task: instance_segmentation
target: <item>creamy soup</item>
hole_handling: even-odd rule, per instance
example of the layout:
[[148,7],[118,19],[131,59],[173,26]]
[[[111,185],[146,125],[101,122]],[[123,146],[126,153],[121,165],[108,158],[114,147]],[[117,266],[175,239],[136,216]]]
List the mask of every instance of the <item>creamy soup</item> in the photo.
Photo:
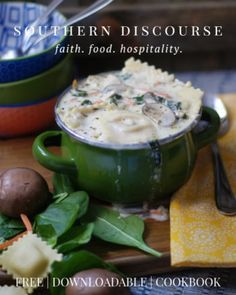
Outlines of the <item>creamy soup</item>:
[[184,83],[174,78],[174,76],[139,61],[131,58],[125,62],[125,66],[121,71],[90,76],[86,79],[80,82],[74,81],[72,89],[64,95],[57,108],[57,113],[61,121],[71,130],[79,136],[92,141],[116,144],[130,144],[143,143],[148,141],[165,139],[182,131],[193,123],[199,115],[201,105],[202,91],[192,87],[190,82]]

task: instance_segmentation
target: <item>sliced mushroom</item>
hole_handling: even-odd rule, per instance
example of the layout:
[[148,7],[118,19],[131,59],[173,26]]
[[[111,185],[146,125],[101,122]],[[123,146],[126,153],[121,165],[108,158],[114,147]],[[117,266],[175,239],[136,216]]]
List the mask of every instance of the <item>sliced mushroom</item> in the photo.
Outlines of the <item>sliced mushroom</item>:
[[143,97],[144,100],[146,104],[153,103],[154,102],[156,97],[154,93],[152,92],[148,92],[144,94]]
[[171,126],[175,123],[176,119],[174,112],[171,109],[164,105],[156,103],[148,103],[150,104],[145,104],[142,109],[143,114],[144,114],[152,120],[159,125],[163,127],[167,127]]
[[126,86],[125,85],[121,83],[116,83],[118,84],[111,84],[103,88],[102,92],[105,94],[108,93],[117,93],[119,94],[125,91],[126,90]]

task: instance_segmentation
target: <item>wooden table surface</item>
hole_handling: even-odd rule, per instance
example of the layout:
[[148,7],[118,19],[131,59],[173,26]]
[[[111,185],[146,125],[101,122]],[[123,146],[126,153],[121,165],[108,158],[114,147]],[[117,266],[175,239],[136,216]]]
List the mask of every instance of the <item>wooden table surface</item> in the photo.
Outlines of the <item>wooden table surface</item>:
[[[148,245],[159,251],[164,253],[163,257],[157,258],[147,255],[140,251],[128,247],[124,247],[103,242],[103,241],[96,240],[87,247],[106,260],[115,264],[123,271],[131,275],[137,275],[152,274],[172,270],[170,266],[170,240],[169,235],[170,231],[169,222],[159,222],[152,220],[146,220],[145,240]],[[33,158],[31,149],[34,138],[32,137],[25,138],[4,140],[0,140],[0,173],[7,168],[22,167],[28,167],[34,169],[43,175],[48,182],[50,188],[52,188],[51,179],[52,173],[43,167]]]

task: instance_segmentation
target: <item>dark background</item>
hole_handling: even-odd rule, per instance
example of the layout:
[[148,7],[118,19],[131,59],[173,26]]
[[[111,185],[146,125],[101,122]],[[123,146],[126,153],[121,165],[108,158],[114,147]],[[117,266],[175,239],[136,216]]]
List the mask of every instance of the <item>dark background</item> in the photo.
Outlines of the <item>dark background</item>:
[[[100,46],[112,43],[118,48],[120,43],[124,43],[127,45],[141,45],[149,43],[156,46],[168,42],[174,45],[180,45],[184,53],[176,56],[165,54],[144,55],[140,58],[151,62],[157,66],[170,71],[201,70],[236,69],[236,0],[217,0],[213,1],[203,0],[194,0],[196,1],[182,0],[113,0],[115,1],[104,10],[95,15],[90,17],[84,22],[78,25],[111,25],[114,33],[109,37],[74,37],[72,42],[77,43],[86,48],[89,43],[95,43]],[[180,38],[176,37],[133,37],[121,38],[118,32],[119,25],[147,25],[152,26],[156,25],[161,26],[196,25],[202,27],[207,24],[211,26],[218,25],[223,26],[223,37],[185,37]],[[118,54],[110,56],[98,54],[94,56],[76,55],[77,66],[82,68],[84,72],[97,72],[102,69],[107,70],[120,67],[127,56]],[[67,0],[60,6],[60,10],[67,16],[73,15],[91,2],[95,2],[91,0]],[[48,0],[35,1],[47,5]]]

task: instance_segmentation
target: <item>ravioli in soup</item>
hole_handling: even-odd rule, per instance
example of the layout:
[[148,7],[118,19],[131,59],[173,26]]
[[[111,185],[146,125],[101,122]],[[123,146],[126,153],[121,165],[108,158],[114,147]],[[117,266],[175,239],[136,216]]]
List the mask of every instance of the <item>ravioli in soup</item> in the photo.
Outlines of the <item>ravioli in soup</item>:
[[90,76],[86,79],[80,82],[74,81],[72,89],[64,95],[57,108],[57,114],[63,123],[78,136],[91,141],[114,144],[132,144],[143,143],[155,140],[161,140],[177,134],[189,127],[196,119],[199,115],[201,105],[202,91],[192,87],[190,82],[184,83],[178,80],[173,76],[154,67],[133,58],[131,58],[125,62],[124,68],[120,71]]

